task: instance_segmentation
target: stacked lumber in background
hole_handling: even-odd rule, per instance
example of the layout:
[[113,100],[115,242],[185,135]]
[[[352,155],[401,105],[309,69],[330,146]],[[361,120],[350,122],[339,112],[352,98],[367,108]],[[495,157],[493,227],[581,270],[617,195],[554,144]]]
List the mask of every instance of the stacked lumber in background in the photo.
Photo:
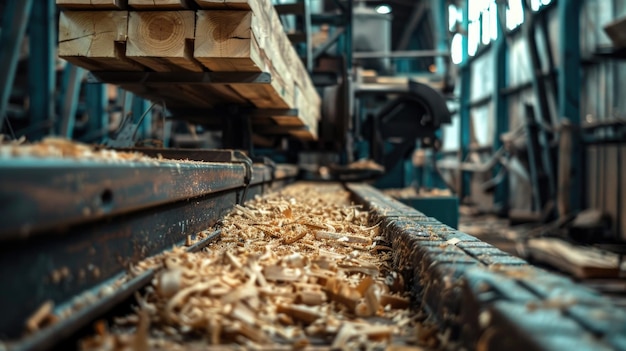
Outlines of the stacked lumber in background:
[[266,72],[272,76],[271,83],[263,84],[244,83],[194,85],[178,84],[151,86],[141,83],[123,84],[122,88],[154,101],[165,101],[168,106],[205,109],[224,104],[246,105],[264,109],[298,109],[298,117],[275,116],[272,121],[280,126],[302,126],[306,128],[290,131],[292,135],[306,139],[315,139],[317,135],[317,122],[320,117],[320,99],[303,64],[288,38],[270,0],[56,0],[57,5],[62,9],[59,24],[59,56],[74,64],[95,72],[147,71],[162,72]]

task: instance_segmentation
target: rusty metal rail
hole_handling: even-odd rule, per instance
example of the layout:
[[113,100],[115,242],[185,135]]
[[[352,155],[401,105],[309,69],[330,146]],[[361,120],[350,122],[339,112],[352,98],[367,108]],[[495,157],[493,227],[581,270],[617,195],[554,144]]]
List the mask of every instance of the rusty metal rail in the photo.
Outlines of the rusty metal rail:
[[[75,304],[74,298],[87,293],[101,298],[103,288],[125,273],[131,265],[185,242],[186,238],[213,227],[235,204],[295,179],[296,167],[267,166],[240,155],[239,160],[227,159],[221,151],[212,161],[207,155],[205,163],[194,162],[162,163],[129,162],[112,164],[81,161],[61,160],[50,161],[20,160],[0,164],[0,279],[2,286],[0,293],[0,340],[19,340],[24,330],[24,323],[30,315],[46,302],[54,302],[55,313]],[[50,338],[36,333],[26,341],[10,344],[19,349],[47,349],[51,347]],[[106,309],[101,306],[92,310],[70,328],[66,325],[52,336],[60,340],[81,323]],[[109,300],[117,302],[124,291],[135,289],[134,285],[106,295]]]

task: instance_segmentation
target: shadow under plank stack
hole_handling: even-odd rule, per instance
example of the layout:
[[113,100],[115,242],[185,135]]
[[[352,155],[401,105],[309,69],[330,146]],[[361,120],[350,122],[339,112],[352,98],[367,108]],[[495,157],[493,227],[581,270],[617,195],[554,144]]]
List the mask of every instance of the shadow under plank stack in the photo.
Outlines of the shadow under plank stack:
[[[228,105],[233,105],[277,111],[268,119],[253,118],[252,126],[270,126],[285,127],[289,134],[301,139],[312,140],[317,139],[317,122],[320,117],[320,99],[303,64],[288,38],[270,0],[196,0],[146,1],[132,0],[124,1],[56,0],[57,5],[62,9],[59,22],[59,56],[76,65],[89,70],[101,81],[117,85],[140,96],[156,102],[163,102],[171,109],[206,111]],[[283,114],[279,111],[292,111]]]

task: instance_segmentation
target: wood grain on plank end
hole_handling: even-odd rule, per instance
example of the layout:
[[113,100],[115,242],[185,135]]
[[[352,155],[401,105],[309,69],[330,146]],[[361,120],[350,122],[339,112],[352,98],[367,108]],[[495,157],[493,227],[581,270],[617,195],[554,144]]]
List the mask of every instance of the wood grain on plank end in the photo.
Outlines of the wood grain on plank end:
[[252,30],[253,22],[253,14],[249,11],[198,11],[197,16],[194,57],[206,67],[214,71],[239,71],[262,72],[264,64]]
[[72,63],[92,71],[101,70],[110,70],[130,71],[143,70],[143,67],[125,58],[124,50],[127,33],[128,12],[124,11],[62,11],[59,20],[59,38],[58,53],[60,57],[65,59]]
[[195,11],[149,11],[145,12],[129,11],[128,38],[126,52],[126,56],[156,71],[173,71],[182,70],[199,72],[203,70],[201,65],[193,59],[192,55],[194,42],[195,20]]

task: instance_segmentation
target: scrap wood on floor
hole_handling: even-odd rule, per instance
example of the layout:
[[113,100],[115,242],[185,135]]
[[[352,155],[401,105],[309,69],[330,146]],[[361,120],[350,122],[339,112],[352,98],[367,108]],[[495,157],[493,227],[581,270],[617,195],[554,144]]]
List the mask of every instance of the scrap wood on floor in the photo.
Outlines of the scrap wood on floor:
[[586,278],[610,278],[619,277],[620,273],[620,269],[618,266],[618,255],[587,246],[575,245],[561,239],[555,238],[537,238],[531,239],[527,242],[527,249],[529,254],[533,260],[547,264],[581,279]]

